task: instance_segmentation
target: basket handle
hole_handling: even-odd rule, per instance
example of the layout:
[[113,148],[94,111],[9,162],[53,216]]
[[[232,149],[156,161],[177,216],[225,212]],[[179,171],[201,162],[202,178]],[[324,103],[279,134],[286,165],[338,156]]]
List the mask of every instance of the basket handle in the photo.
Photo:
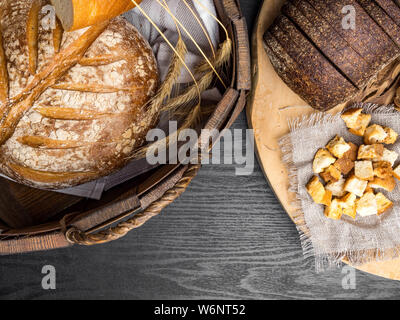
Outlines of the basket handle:
[[[73,228],[68,229],[65,234],[67,241],[74,244],[89,246],[107,243],[121,238],[134,229],[139,228],[151,218],[158,215],[165,208],[184,193],[192,180],[197,174],[201,167],[200,163],[199,164],[190,165],[182,177],[173,188],[165,192],[161,198],[153,203],[143,211],[135,215],[131,218],[125,221],[119,223],[114,227],[109,228],[96,233],[89,233]],[[133,214],[134,210],[130,213]]]

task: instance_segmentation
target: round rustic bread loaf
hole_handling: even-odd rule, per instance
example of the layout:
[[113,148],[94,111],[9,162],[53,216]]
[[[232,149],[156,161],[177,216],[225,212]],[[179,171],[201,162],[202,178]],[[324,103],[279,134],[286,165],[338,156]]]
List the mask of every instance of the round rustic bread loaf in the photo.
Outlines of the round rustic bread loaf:
[[40,10],[48,2],[37,0],[0,0],[2,39],[3,46],[0,51],[0,172],[15,180],[31,186],[50,189],[69,187],[107,175],[124,165],[134,150],[144,143],[146,133],[157,122],[157,112],[146,111],[146,104],[155,93],[158,83],[157,65],[151,48],[134,27],[121,17],[81,30],[63,33],[59,25],[55,28],[48,28],[49,17],[46,10]]

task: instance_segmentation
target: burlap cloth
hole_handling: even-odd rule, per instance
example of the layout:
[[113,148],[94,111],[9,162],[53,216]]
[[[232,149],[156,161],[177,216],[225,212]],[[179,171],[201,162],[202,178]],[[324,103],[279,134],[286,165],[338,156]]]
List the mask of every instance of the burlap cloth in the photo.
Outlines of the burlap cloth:
[[[358,214],[355,220],[345,215],[339,222],[326,218],[323,211],[324,207],[314,203],[304,187],[314,174],[312,170],[313,157],[319,148],[324,148],[328,142],[338,134],[346,140],[361,145],[363,139],[349,133],[339,114],[333,116],[322,113],[316,113],[310,116],[290,120],[290,133],[279,140],[284,160],[288,167],[290,180],[290,191],[296,194],[293,203],[296,209],[295,221],[298,228],[305,257],[314,256],[317,273],[340,263],[343,258],[347,258],[353,265],[359,265],[375,260],[391,259],[398,256],[400,243],[400,190],[398,182],[395,190],[391,193],[381,191],[394,202],[394,208],[380,216],[360,217]],[[364,112],[372,115],[371,123],[375,123],[393,128],[396,132],[400,133],[400,113],[392,107],[380,107],[369,104],[359,104],[355,106],[364,108]],[[400,140],[395,145],[386,147],[400,153]],[[400,159],[394,165],[399,165]]]

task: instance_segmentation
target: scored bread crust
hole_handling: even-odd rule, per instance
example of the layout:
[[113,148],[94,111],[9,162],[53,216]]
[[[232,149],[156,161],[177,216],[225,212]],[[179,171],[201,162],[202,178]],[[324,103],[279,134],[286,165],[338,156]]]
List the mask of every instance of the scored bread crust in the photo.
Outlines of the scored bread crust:
[[[0,67],[8,76],[7,88],[0,84],[0,92],[8,92],[8,99],[0,104],[0,171],[17,181],[31,186],[50,189],[70,187],[107,175],[126,164],[133,151],[144,143],[147,131],[155,125],[158,117],[157,112],[147,113],[146,104],[158,87],[158,72],[155,58],[148,44],[133,26],[121,17],[83,30],[63,33],[59,54],[54,35],[58,30],[46,30],[44,22],[45,14],[32,15],[31,8],[38,0],[0,0],[2,40],[7,68]],[[27,32],[38,24],[36,45],[29,42],[36,41],[34,32]],[[47,1],[38,1],[45,5]]]

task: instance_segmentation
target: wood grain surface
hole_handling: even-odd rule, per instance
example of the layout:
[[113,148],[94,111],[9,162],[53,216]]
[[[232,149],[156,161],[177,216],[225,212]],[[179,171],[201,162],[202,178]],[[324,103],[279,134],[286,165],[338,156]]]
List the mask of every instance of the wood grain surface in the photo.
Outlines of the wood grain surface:
[[[342,268],[319,274],[315,273],[312,259],[303,259],[297,231],[268,186],[261,170],[257,164],[252,176],[235,176],[235,165],[205,165],[185,194],[159,216],[119,241],[96,247],[80,247],[40,253],[0,257],[0,299],[65,299],[69,298],[86,299],[92,298],[105,299],[275,299],[368,299],[377,298],[400,299],[400,283],[380,278],[356,271],[356,290],[344,290],[342,284]],[[41,286],[42,277],[41,270],[44,265],[53,265],[57,272],[57,289],[53,291],[43,290]],[[243,10],[251,27],[261,1],[241,0]],[[248,128],[243,113],[236,122],[234,128]]]

